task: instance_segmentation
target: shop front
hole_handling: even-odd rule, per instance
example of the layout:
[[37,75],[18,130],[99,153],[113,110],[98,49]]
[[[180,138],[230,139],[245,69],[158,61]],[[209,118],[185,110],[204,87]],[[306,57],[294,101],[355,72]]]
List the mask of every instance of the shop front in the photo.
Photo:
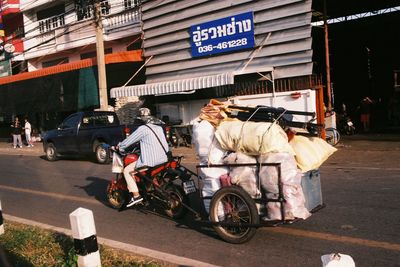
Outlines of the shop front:
[[[306,90],[316,91],[308,95],[307,102],[313,102],[314,113],[323,110],[322,81],[312,75],[311,1],[269,1],[265,0],[234,4],[229,1],[206,1],[200,4],[190,3],[181,6],[170,3],[159,5],[143,4],[144,54],[146,58],[146,84],[116,87],[110,91],[112,98],[121,99],[132,96],[136,96],[153,105],[159,117],[164,117],[182,124],[191,124],[198,114],[200,109],[212,99],[226,100],[245,95],[257,95],[261,97],[257,104],[273,105],[278,104],[290,109],[295,99],[291,98],[288,102],[266,100],[276,98],[278,92]],[[169,20],[179,13],[180,20]]]

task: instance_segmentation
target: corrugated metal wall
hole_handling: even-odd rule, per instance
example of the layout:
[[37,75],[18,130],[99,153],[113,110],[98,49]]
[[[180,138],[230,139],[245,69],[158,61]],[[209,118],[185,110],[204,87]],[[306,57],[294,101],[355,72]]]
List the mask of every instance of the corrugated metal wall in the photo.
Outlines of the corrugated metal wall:
[[[270,37],[266,40],[263,47],[255,56],[247,67],[245,71],[260,71],[267,68],[275,67],[274,78],[282,78],[306,75],[312,74],[311,6],[312,0],[260,0],[256,1],[240,0],[217,0],[213,1],[199,0],[156,0],[143,2],[142,9],[143,14],[144,44],[145,57],[155,56],[148,64],[146,72],[147,79],[146,83],[150,83],[209,75],[223,72],[238,71],[244,67],[256,49],[271,32]],[[193,25],[250,11],[254,11],[255,37],[256,47],[252,50],[239,51],[227,54],[191,59],[191,52],[189,28]]]

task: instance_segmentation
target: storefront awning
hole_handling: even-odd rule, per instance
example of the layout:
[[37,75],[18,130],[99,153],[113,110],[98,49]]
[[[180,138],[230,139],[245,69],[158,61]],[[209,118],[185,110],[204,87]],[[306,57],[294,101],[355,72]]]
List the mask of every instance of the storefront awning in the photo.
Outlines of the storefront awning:
[[213,75],[191,78],[179,80],[168,81],[156,83],[138,85],[121,87],[111,88],[110,94],[112,98],[132,96],[157,95],[178,93],[180,92],[189,91],[213,87],[226,85],[230,84],[234,84],[234,73],[222,73]]
[[[90,58],[75,62],[63,64],[42,69],[38,70],[14,75],[0,78],[0,85],[31,79],[37,78],[41,77],[69,71],[77,70],[97,65],[96,58]],[[139,62],[143,60],[141,56],[142,50],[133,50],[131,51],[126,51],[110,54],[105,55],[105,63],[107,64],[129,62]]]

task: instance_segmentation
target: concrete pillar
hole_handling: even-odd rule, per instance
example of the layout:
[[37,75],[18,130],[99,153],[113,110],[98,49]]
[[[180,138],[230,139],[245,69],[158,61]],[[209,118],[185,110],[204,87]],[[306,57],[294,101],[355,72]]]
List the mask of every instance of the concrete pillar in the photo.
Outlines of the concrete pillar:
[[78,267],[100,267],[101,263],[97,240],[93,214],[91,210],[86,209],[82,208],[78,208],[73,212],[69,214],[72,232],[74,240],[74,246],[75,250],[78,255]]

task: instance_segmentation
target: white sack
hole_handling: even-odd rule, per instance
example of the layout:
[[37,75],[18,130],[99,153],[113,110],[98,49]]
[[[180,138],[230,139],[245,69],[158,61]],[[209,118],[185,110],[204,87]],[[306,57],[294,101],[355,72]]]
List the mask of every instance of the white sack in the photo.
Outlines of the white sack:
[[251,155],[257,155],[272,152],[287,152],[293,154],[295,154],[291,146],[289,145],[287,136],[283,129],[278,125],[265,122],[256,122],[226,121],[219,125],[215,133],[215,136],[223,149],[230,151],[241,152]]
[[[207,155],[199,157],[200,163],[201,165],[216,164],[222,164],[224,163],[223,158],[226,156],[227,152],[221,148],[217,140],[213,140],[208,149],[209,149],[209,153]],[[205,167],[203,168],[199,168],[199,175],[201,179],[208,179],[212,178],[217,179],[221,176],[228,173],[228,168],[226,167],[215,167],[207,168],[209,167]]]
[[[202,197],[212,197],[215,193],[217,191],[221,188],[221,186],[219,178],[207,178],[202,180],[203,185],[202,190]],[[211,198],[207,198],[209,199],[203,199],[204,207],[208,214],[209,212]]]
[[[199,169],[199,176],[203,183],[202,194],[203,197],[212,197],[217,190],[221,188],[220,180],[220,176],[228,174],[228,167],[204,167]],[[223,159],[227,153],[226,151],[221,148],[217,140],[213,140],[211,144],[209,145],[208,150],[208,154],[203,156],[199,157],[201,165],[216,164],[223,164]],[[203,202],[207,213],[209,213],[209,208],[211,199],[204,199]]]
[[[284,204],[284,219],[288,220],[292,220],[298,218],[307,219],[311,214],[304,206],[305,201],[303,193],[301,186],[283,185],[283,194],[286,201]],[[280,220],[282,219],[280,210],[281,204],[278,202],[267,202],[267,216],[263,219],[270,220]],[[266,196],[270,199],[277,199],[279,194],[272,193],[267,193]]]
[[[262,197],[258,188],[257,167],[255,164],[254,166],[230,167],[229,175],[231,178],[231,183],[236,184],[242,187],[251,197],[256,198]],[[224,162],[229,164],[242,163],[257,163],[256,158],[242,153],[232,153],[224,158]]]
[[[301,175],[299,180],[297,165],[296,161],[294,156],[288,153],[266,153],[268,154],[263,154],[258,157],[258,163],[281,163],[281,182],[285,184],[292,184],[299,185],[301,182]],[[272,193],[278,193],[278,171],[277,167],[273,166],[261,166],[259,174],[261,185],[267,192]]]
[[328,254],[321,256],[322,266],[325,267],[355,267],[355,263],[351,256],[345,254],[337,253],[331,253],[333,254]]
[[203,120],[199,122],[196,121],[193,125],[192,142],[193,143],[195,148],[196,154],[200,157],[208,156],[209,150],[214,137],[215,129],[208,121],[204,120]]
[[[286,220],[297,218],[307,219],[311,215],[305,206],[305,200],[303,191],[301,185],[301,181],[302,173],[297,169],[297,165],[294,156],[288,153],[267,153],[269,154],[264,154],[258,157],[258,161],[261,163],[281,163],[281,179],[283,195],[286,201],[284,205],[285,214],[284,215]],[[267,198],[277,199],[279,190],[278,185],[278,171],[276,167],[272,166],[262,166],[259,173],[261,185],[267,192]],[[267,219],[272,220],[281,220],[280,203],[278,202],[270,202],[267,204],[268,214]]]
[[123,161],[121,157],[115,152],[113,152],[112,163],[112,173],[122,173],[124,168],[123,165]]

